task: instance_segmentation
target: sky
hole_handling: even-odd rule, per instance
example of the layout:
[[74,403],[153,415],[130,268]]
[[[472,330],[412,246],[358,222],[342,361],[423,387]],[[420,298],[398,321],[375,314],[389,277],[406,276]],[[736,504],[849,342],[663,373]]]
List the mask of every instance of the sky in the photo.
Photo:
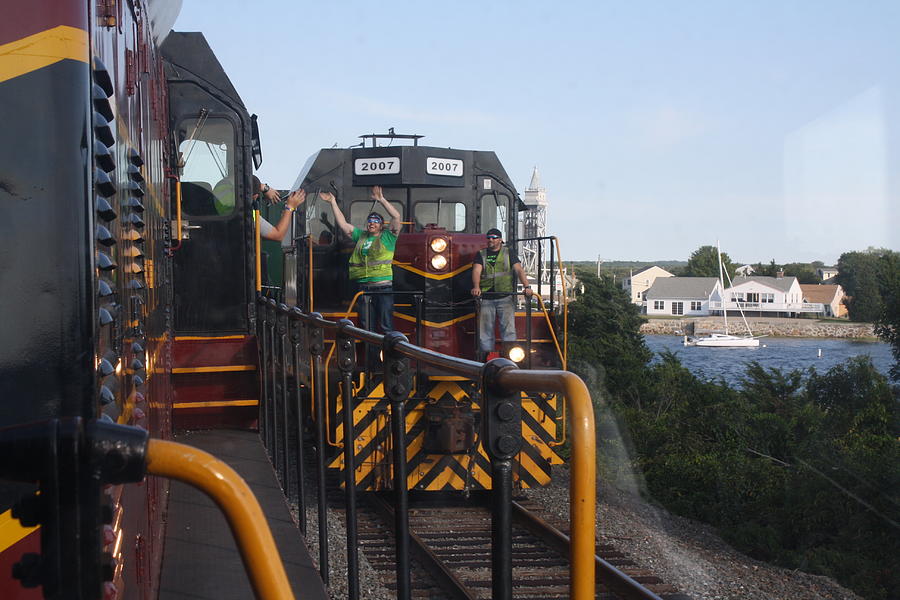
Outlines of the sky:
[[427,2],[185,0],[174,30],[203,32],[251,113],[258,113],[264,157],[259,176],[274,187],[290,188],[306,159],[318,149],[354,145],[361,134],[394,131],[425,135],[421,144],[495,152],[522,194],[536,166],[549,198],[548,233],[559,236],[563,260],[686,260],[697,247],[719,243],[738,262],[836,262],[842,252],[870,247],[900,249],[900,2],[767,1],[741,2],[469,1]]

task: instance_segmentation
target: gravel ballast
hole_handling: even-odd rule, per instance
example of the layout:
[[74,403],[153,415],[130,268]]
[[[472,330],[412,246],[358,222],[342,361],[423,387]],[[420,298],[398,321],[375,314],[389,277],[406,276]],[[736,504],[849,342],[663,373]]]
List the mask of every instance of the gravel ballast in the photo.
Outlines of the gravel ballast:
[[[602,542],[611,544],[629,555],[641,567],[652,572],[695,600],[770,600],[774,599],[813,600],[831,599],[860,600],[858,596],[827,578],[773,566],[747,557],[729,546],[709,526],[671,514],[642,500],[637,494],[603,485],[598,491],[597,535]],[[330,509],[328,519],[330,580],[328,588],[332,600],[347,599],[346,552],[346,532],[343,512]],[[568,520],[569,474],[567,466],[554,468],[552,485],[527,491],[526,495],[562,519]],[[396,594],[384,586],[378,573],[360,552],[360,597],[364,600],[392,600]],[[307,542],[314,561],[318,562],[318,522],[314,498],[310,498],[307,510]]]

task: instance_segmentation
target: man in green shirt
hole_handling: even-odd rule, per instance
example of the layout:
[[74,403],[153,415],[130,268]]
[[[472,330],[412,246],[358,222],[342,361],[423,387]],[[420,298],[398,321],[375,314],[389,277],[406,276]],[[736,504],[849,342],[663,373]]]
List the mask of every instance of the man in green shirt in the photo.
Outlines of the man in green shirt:
[[503,245],[502,233],[499,229],[491,228],[486,233],[487,248],[480,251],[474,257],[472,268],[472,296],[481,299],[478,328],[479,353],[482,358],[495,350],[495,323],[499,321],[502,342],[512,342],[516,341],[515,316],[515,277],[521,282],[525,296],[530,299],[532,292],[525,273],[514,250]]
[[[331,204],[337,227],[357,243],[349,260],[349,278],[358,283],[360,291],[370,293],[377,323],[382,333],[393,330],[392,262],[397,238],[401,229],[401,217],[399,213],[384,196],[381,186],[372,186],[370,198],[381,203],[391,219],[386,229],[383,215],[375,211],[368,215],[365,231],[348,223],[337,203],[335,196],[328,192],[319,194],[323,199]],[[361,310],[360,325],[367,329],[374,330],[366,312]]]

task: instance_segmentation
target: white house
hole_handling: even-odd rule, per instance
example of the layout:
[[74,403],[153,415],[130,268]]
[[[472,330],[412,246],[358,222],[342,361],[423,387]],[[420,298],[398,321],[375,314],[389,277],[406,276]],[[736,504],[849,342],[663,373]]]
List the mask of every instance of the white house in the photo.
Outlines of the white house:
[[735,275],[742,276],[746,277],[752,275],[755,271],[754,266],[746,264],[735,269]]
[[646,311],[648,315],[702,316],[710,314],[711,304],[715,303],[722,304],[723,289],[717,277],[661,277],[657,278],[646,294]]
[[732,287],[725,290],[725,302],[712,302],[710,308],[715,314],[722,314],[723,306],[730,314],[742,311],[749,316],[796,316],[801,313],[824,313],[825,307],[820,303],[812,303],[804,302],[804,294],[796,277],[777,277],[754,276],[750,277],[739,277],[734,280]]
[[820,278],[823,282],[827,282],[837,276],[838,272],[837,267],[826,267],[817,268],[817,273]]
[[622,289],[628,292],[632,302],[635,304],[642,304],[645,299],[645,294],[658,278],[669,278],[674,277],[673,274],[655,265],[631,272],[629,277],[624,279],[621,285]]

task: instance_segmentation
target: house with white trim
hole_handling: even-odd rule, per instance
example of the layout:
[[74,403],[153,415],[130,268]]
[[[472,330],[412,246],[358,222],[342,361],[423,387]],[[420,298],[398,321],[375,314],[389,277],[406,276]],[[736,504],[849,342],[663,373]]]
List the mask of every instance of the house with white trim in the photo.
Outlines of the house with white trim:
[[722,314],[723,308],[730,314],[738,314],[742,311],[747,316],[763,316],[794,317],[803,313],[824,314],[825,308],[823,304],[805,302],[802,289],[796,277],[780,277],[752,276],[735,278],[731,287],[725,290],[725,302],[711,302],[710,310],[715,314]]
[[688,316],[702,316],[710,314],[710,308],[712,303],[722,304],[723,292],[721,284],[717,277],[658,277],[646,292],[646,311],[647,315]]
[[674,277],[673,274],[657,266],[653,265],[636,271],[632,271],[628,278],[623,279],[621,286],[629,295],[632,303],[640,305],[644,303],[646,293],[658,278],[662,277],[669,278]]

